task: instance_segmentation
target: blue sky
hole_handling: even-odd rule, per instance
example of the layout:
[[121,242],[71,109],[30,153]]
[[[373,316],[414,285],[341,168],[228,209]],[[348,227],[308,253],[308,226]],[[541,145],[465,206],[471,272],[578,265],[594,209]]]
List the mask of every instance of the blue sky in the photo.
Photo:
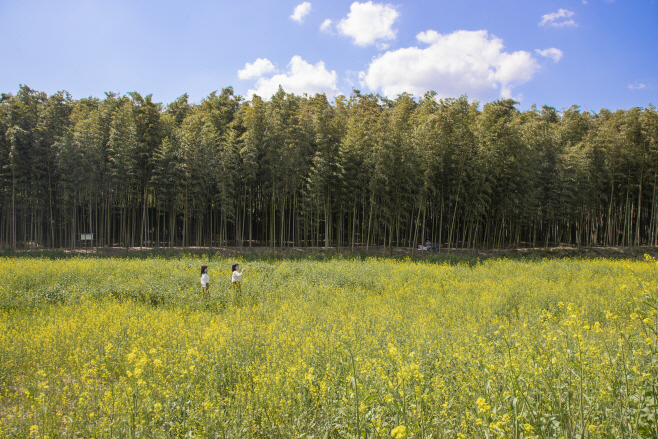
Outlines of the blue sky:
[[3,56],[0,72],[0,92],[16,93],[20,83],[50,94],[66,89],[77,99],[88,96],[103,97],[105,92],[153,94],[155,100],[166,104],[186,92],[195,103],[213,91],[229,86],[248,99],[253,91],[268,99],[280,83],[288,92],[303,93],[350,94],[353,88],[394,97],[403,90],[418,96],[432,89],[442,98],[467,94],[471,100],[486,102],[503,97],[513,97],[524,110],[533,104],[567,108],[574,104],[586,110],[621,109],[658,103],[658,5],[655,0],[619,0],[503,1],[489,0],[417,1],[389,3],[342,1],[228,1],[0,0],[0,52]]

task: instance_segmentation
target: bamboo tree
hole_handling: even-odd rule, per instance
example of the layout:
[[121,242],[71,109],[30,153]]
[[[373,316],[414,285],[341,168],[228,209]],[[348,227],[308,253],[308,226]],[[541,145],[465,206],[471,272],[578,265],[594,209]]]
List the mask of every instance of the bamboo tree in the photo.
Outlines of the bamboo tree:
[[246,102],[229,87],[192,105],[185,94],[165,107],[135,92],[122,97],[108,92],[103,100],[88,98],[73,101],[65,91],[49,96],[22,85],[17,94],[0,95],[0,245],[27,248],[66,246],[75,249],[80,232],[94,232],[97,245],[213,245],[217,237],[222,244],[263,243],[272,247],[292,245],[357,246],[414,246],[418,239],[475,251],[479,248],[532,245],[658,245],[658,120],[655,107],[588,113],[575,106],[561,112],[546,106],[519,112],[513,100],[496,101],[480,106],[464,97],[438,100],[432,91],[417,100],[405,93],[394,99],[354,92],[331,103],[325,95],[296,96],[281,89],[267,101],[255,96]]

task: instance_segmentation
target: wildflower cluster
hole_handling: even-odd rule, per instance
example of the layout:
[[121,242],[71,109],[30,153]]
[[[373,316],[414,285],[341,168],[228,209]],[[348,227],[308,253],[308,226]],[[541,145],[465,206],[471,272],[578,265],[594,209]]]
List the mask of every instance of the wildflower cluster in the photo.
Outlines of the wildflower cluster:
[[71,259],[64,260],[0,259],[0,437],[377,437],[381,438],[546,437],[656,437],[658,406],[657,294],[656,261],[562,260],[525,261],[489,260],[475,266],[439,264],[384,259],[252,262],[240,298],[232,296],[227,259],[215,258],[210,265],[211,295],[205,303],[198,288],[198,256],[175,260]]

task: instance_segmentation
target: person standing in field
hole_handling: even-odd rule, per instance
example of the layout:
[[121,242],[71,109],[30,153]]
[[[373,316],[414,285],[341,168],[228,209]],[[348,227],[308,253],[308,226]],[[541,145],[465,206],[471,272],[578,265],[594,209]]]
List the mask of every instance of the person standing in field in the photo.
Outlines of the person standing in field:
[[204,299],[208,299],[209,289],[209,281],[208,268],[205,264],[201,268],[201,277],[200,279],[202,291],[202,295]]
[[234,289],[237,294],[241,294],[241,282],[242,276],[245,270],[245,268],[243,268],[240,272],[239,264],[233,264],[232,267],[232,284]]

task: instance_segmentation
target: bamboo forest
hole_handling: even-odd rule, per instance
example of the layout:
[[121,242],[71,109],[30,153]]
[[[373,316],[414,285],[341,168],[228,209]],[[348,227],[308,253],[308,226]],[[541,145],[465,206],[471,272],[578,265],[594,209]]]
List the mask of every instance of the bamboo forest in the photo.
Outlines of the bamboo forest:
[[76,99],[64,91],[49,96],[24,85],[15,93],[0,94],[0,249],[80,248],[82,234],[93,234],[92,246],[153,248],[238,246],[309,247],[347,249],[413,247],[429,240],[444,250],[552,246],[658,246],[658,113],[655,107],[592,111],[573,106],[564,110],[540,105],[521,112],[515,100],[503,99],[483,104],[464,97],[440,99],[432,91],[419,98],[403,93],[394,100],[353,90],[350,96],[327,97],[289,94],[282,89],[268,99],[255,96],[248,100],[227,87],[191,104],[185,94],[169,104],[155,103],[151,95],[106,93],[102,99],[92,97]]

